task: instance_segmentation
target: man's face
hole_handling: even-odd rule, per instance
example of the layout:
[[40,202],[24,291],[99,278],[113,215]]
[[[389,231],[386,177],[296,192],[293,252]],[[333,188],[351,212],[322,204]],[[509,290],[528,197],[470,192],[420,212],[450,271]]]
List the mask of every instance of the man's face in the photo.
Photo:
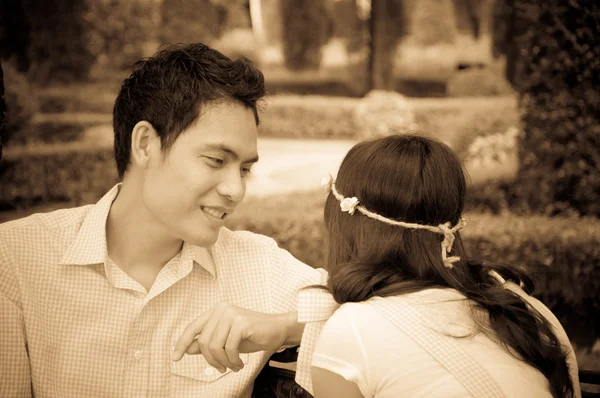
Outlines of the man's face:
[[[197,121],[193,124],[178,137],[166,155],[154,153],[145,172],[142,194],[143,203],[151,215],[165,228],[165,232],[194,245],[207,247],[215,243],[220,229],[240,201],[244,198],[246,190],[246,177],[252,165],[258,160],[257,147],[257,128],[252,110],[233,102],[207,104]],[[160,150],[154,147],[153,152]]]

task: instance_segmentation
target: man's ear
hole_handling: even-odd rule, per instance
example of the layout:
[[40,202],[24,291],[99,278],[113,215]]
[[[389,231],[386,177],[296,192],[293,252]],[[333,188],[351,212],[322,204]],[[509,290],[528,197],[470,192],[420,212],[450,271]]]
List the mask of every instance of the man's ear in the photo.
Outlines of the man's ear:
[[139,121],[134,127],[132,131],[131,142],[131,160],[134,165],[143,168],[147,168],[152,154],[160,150],[161,145],[160,142],[160,138],[151,124],[146,121]]

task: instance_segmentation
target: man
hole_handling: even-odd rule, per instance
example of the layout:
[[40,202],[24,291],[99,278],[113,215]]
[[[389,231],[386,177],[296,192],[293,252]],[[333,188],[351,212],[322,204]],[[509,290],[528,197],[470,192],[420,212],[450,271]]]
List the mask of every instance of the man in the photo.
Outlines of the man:
[[297,324],[297,289],[324,281],[324,273],[300,263],[269,238],[247,232],[231,232],[222,226],[245,195],[245,180],[257,158],[257,103],[264,95],[264,75],[244,59],[233,61],[202,44],[169,47],[148,60],[138,62],[129,78],[125,80],[115,102],[113,119],[115,156],[121,183],[108,192],[97,204],[36,215],[0,225],[0,396],[73,397],[123,397],[140,396],[249,397],[254,379],[272,353],[283,347],[299,344],[304,326]]

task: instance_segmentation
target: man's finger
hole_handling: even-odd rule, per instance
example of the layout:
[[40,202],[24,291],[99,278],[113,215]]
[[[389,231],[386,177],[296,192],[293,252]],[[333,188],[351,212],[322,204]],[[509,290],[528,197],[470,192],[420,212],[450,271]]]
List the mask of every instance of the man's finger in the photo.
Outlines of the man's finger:
[[229,330],[230,323],[226,317],[224,317],[222,312],[215,312],[205,325],[203,331],[197,339],[199,343],[202,354],[210,365],[222,372],[226,371],[229,364],[223,349],[224,342],[226,338],[221,338],[216,335],[216,332],[220,325],[225,324],[226,329]]
[[188,325],[177,342],[175,346],[174,351],[172,354],[172,361],[179,361],[187,350],[190,345],[195,341],[196,336],[200,334],[203,330],[206,323],[210,318],[213,312],[214,311],[210,310],[201,315]]
[[241,322],[236,322],[234,321],[226,341],[224,345],[226,354],[227,354],[229,361],[235,366],[231,369],[238,370],[243,369],[244,364],[240,358],[239,353],[239,347],[243,338],[243,332],[245,328],[245,324]]
[[199,342],[196,340],[194,340],[189,346],[186,351],[185,353],[189,355],[196,355],[201,354],[201,350]]
[[235,326],[234,322],[235,318],[230,315],[225,315],[220,322],[213,334],[209,346],[211,353],[219,362],[219,363],[227,368],[234,369],[238,368],[239,357],[239,353],[232,359],[226,350],[226,344],[230,335],[232,330]]

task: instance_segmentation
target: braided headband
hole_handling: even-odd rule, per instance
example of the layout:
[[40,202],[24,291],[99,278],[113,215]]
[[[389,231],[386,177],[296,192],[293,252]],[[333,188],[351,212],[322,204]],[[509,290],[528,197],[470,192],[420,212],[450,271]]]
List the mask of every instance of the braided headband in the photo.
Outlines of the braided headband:
[[454,256],[448,257],[447,254],[451,252],[455,239],[455,233],[461,229],[466,225],[465,219],[461,218],[459,222],[454,226],[449,222],[435,226],[403,222],[387,218],[372,212],[362,206],[356,197],[346,198],[337,191],[332,176],[329,175],[323,178],[322,183],[323,187],[332,192],[333,194],[340,203],[341,211],[348,212],[351,216],[357,210],[364,215],[370,218],[378,220],[388,224],[413,229],[422,229],[443,235],[444,239],[441,244],[442,253],[442,257],[445,267],[449,269],[453,269],[453,264],[460,261],[460,256]]

